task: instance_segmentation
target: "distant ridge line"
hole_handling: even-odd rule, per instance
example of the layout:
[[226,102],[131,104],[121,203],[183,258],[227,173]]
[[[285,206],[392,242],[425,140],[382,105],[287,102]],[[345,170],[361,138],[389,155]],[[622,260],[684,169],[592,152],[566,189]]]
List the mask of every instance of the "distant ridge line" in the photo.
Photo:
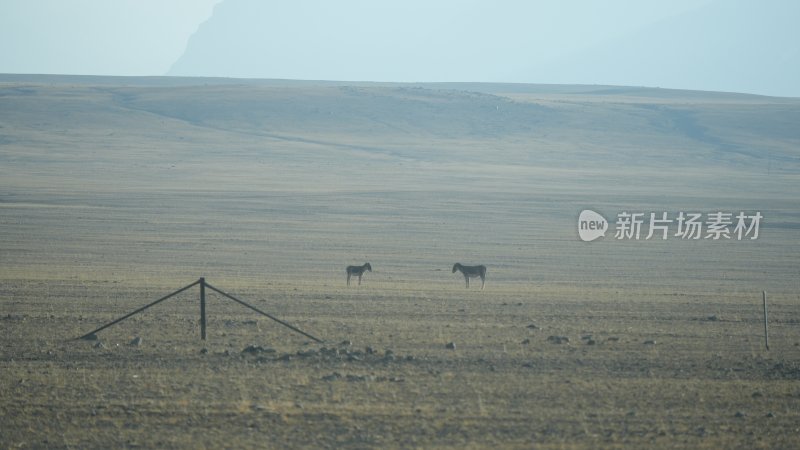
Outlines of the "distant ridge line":
[[0,74],[0,83],[72,84],[79,85],[127,86],[138,87],[162,87],[245,85],[279,87],[326,86],[335,87],[342,86],[365,87],[396,87],[462,90],[493,94],[501,93],[514,94],[562,94],[656,96],[661,97],[676,94],[693,97],[746,98],[778,98],[795,99],[791,97],[772,97],[763,95],[743,93],[674,89],[640,86],[627,86],[572,84],[477,82],[387,82],[277,79],[209,77],[167,76],[124,76],[57,74]]

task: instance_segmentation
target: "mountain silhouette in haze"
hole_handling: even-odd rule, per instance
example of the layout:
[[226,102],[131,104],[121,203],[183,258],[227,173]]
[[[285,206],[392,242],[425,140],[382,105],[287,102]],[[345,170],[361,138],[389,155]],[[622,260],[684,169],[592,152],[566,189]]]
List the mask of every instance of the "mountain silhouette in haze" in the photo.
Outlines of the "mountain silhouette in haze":
[[691,11],[659,21],[612,39],[589,28],[580,46],[565,46],[565,52],[555,52],[562,38],[583,30],[566,30],[550,39],[526,24],[524,14],[515,15],[507,8],[487,6],[479,2],[463,2],[463,7],[453,8],[453,3],[397,3],[344,0],[337,2],[306,0],[276,4],[254,0],[224,0],[190,39],[185,52],[173,65],[168,75],[366,81],[459,81],[623,85],[740,92],[800,97],[800,28],[793,23],[800,14],[800,3],[768,0],[759,3],[734,0],[713,0]]
[[[184,54],[171,68],[168,75],[367,81],[460,81],[502,79],[506,77],[508,53],[536,44],[529,39],[498,51],[500,42],[523,34],[521,30],[512,30],[495,37],[491,36],[489,23],[500,21],[502,12],[474,1],[462,1],[464,8],[452,8],[455,2],[425,2],[421,0],[410,0],[406,2],[376,2],[360,0],[300,0],[293,2],[263,2],[256,0],[225,0],[216,6],[212,15],[190,39]],[[475,26],[475,16],[483,16],[487,26]]]

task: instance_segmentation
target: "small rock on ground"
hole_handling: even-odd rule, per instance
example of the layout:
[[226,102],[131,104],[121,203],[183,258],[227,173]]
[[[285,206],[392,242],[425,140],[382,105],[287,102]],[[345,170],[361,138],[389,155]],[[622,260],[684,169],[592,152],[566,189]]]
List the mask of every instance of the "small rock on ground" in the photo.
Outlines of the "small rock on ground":
[[556,344],[569,344],[570,341],[568,337],[564,336],[560,336],[552,335],[547,338],[547,341]]
[[253,354],[260,353],[276,353],[276,350],[269,348],[267,348],[260,346],[250,344],[242,350],[242,353],[249,353]]

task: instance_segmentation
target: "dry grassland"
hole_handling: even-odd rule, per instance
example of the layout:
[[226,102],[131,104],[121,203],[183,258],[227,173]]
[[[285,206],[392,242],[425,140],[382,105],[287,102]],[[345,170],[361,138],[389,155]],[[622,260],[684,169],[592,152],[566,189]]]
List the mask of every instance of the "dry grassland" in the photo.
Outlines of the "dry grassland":
[[[469,85],[407,86],[207,80],[19,78],[5,76],[0,95],[0,447],[13,448],[796,448],[800,421],[800,163],[797,100],[655,90]],[[611,236],[588,244],[577,239],[577,214],[588,207],[613,220],[619,211],[666,212],[760,211],[765,217],[758,240],[616,240]],[[200,341],[198,288],[193,288],[101,332],[97,342],[73,339],[200,278],[326,341],[319,344],[210,291],[208,295],[208,340]],[[450,271],[454,262],[488,265],[487,289],[464,289],[463,277]],[[373,266],[360,287],[346,288],[344,266],[369,261]],[[770,351],[764,350],[761,291],[769,291]]]

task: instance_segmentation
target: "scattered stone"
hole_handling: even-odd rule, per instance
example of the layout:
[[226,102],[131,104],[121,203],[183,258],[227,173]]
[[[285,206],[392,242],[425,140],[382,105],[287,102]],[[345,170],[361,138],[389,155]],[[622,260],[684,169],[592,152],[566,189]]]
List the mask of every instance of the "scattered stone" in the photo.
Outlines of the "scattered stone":
[[656,341],[654,340],[647,340],[642,343],[645,345],[656,345]]
[[345,340],[341,342],[340,345],[346,347],[352,346],[352,342],[349,340]]
[[547,338],[547,341],[556,344],[569,344],[570,341],[568,337],[564,336],[560,336],[552,335]]
[[526,328],[536,330],[540,328],[536,325],[532,323],[532,324],[527,325]]
[[129,345],[134,346],[140,346],[142,343],[142,338],[138,336],[137,336],[129,342]]
[[596,345],[596,341],[590,338],[586,342],[587,345]]
[[339,379],[342,377],[340,373],[336,372],[331,373],[331,374],[323,376],[322,379],[324,381],[334,381]]
[[763,394],[761,392],[757,391],[754,391],[751,396],[754,398],[759,398],[763,397]]
[[521,342],[522,345],[527,345],[531,343],[530,339],[527,339],[527,338],[522,341]]
[[394,354],[393,350],[389,349],[386,349],[384,355],[386,357],[393,357],[394,355]]
[[318,352],[313,349],[309,349],[311,350],[303,351],[299,351],[296,353],[298,357],[304,357],[304,358],[317,356]]
[[770,418],[776,417],[774,416],[776,415],[772,412],[768,412],[765,416],[765,417]]
[[322,347],[319,351],[320,354],[323,355],[335,356],[339,356],[339,350],[335,348],[330,348]]
[[94,332],[83,337],[82,338],[83,340],[96,341],[99,339],[97,335]]
[[522,367],[527,368],[533,368],[534,366],[535,365],[531,362],[527,362],[522,364]]
[[715,315],[709,315],[711,316],[707,316],[703,321],[715,322],[719,320],[719,318]]
[[359,356],[355,354],[349,354],[347,359],[349,360],[347,361],[362,361],[362,358]]
[[406,380],[402,377],[398,377],[394,376],[393,377],[389,377],[388,381],[391,382],[403,382]]
[[201,354],[206,354],[208,353],[208,349],[204,347],[200,351]]
[[291,361],[292,357],[292,355],[288,354],[284,354],[277,358],[278,361],[282,361],[286,362]]
[[98,341],[92,346],[95,348],[102,349],[106,348],[105,344],[102,343],[104,342]]
[[406,361],[414,361],[415,359],[415,357],[411,355],[407,355],[405,358]]
[[365,349],[365,353],[369,355],[371,355],[375,353],[375,349],[373,347],[369,346],[368,345]]
[[592,339],[592,335],[591,334],[581,335],[581,340],[590,340]]
[[621,339],[620,338],[615,336],[612,336],[607,338],[607,341],[612,342],[617,342]]
[[246,346],[242,351],[242,353],[258,354],[261,353],[272,354],[277,351],[271,348],[266,348],[261,346],[251,345]]
[[737,411],[734,416],[738,418],[742,418],[746,417],[746,415],[745,413],[741,411]]
[[454,342],[450,342],[446,344],[445,347],[447,349],[455,350],[456,348],[456,344]]

